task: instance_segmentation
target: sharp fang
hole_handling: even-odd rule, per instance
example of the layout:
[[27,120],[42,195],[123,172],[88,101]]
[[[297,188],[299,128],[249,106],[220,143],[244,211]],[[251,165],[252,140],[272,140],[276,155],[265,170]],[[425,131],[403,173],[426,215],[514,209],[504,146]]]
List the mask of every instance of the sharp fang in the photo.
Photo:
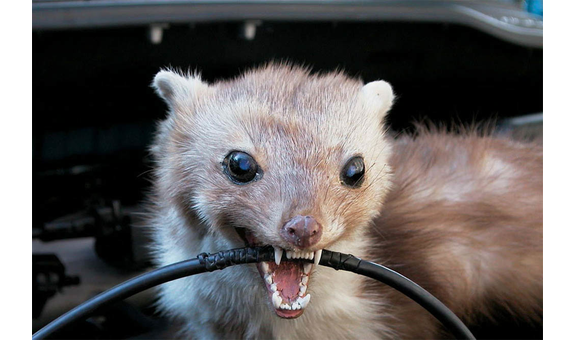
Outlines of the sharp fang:
[[276,247],[274,246],[275,257],[275,261],[276,265],[280,265],[282,256],[283,254],[283,249],[278,247]]
[[315,251],[314,256],[314,264],[317,265],[318,265],[321,258],[322,253],[322,249]]
[[311,296],[312,295],[308,294],[304,297],[299,297],[297,300],[297,301],[301,306],[302,309],[306,307],[310,300]]
[[272,302],[274,306],[274,308],[279,309],[280,305],[281,305],[282,299],[280,296],[279,292],[276,291],[272,296]]
[[304,263],[303,267],[304,271],[305,274],[309,274],[311,271],[313,264],[309,263]]

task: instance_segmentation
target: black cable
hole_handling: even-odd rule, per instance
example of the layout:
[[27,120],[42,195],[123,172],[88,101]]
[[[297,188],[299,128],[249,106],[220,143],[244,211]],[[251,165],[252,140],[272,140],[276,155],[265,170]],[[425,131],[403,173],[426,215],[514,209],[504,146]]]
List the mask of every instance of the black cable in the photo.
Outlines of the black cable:
[[324,250],[321,258],[319,264],[331,267],[337,270],[343,270],[352,272],[372,278],[386,284],[402,293],[420,305],[428,311],[435,317],[458,339],[476,339],[473,335],[461,320],[439,300],[420,286],[404,276],[390,269],[378,264],[368,261],[362,260],[352,255]]
[[180,262],[151,271],[124,282],[94,297],[69,311],[53,321],[38,331],[33,336],[33,340],[46,338],[64,327],[72,323],[86,318],[97,309],[114,303],[157,285],[183,277],[220,269],[233,265],[245,263],[253,263],[263,261],[272,261],[274,257],[273,247],[265,248],[244,248],[225,251],[210,255],[203,253],[196,258]]
[[[225,251],[214,254],[201,254],[196,258],[180,262],[160,268],[133,278],[106,291],[83,303],[61,316],[33,334],[33,340],[45,339],[65,326],[85,318],[98,309],[114,303],[147,289],[163,283],[184,277],[210,271],[220,270],[233,265],[275,260],[273,247],[242,248]],[[324,250],[319,264],[331,267],[337,270],[344,270],[367,276],[389,285],[414,300],[436,317],[439,321],[459,339],[475,339],[472,334],[456,315],[436,298],[415,283],[398,273],[380,265],[348,255]]]

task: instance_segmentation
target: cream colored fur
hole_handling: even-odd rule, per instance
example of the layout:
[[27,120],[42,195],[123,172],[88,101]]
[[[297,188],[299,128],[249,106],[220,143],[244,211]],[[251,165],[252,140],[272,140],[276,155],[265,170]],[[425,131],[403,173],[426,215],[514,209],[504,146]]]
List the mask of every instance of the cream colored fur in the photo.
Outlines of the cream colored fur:
[[[269,244],[289,247],[277,232],[287,217],[305,213],[312,214],[325,226],[319,247],[360,255],[365,253],[366,228],[378,211],[388,186],[389,174],[386,163],[389,147],[384,143],[382,125],[384,116],[391,106],[393,95],[390,85],[382,81],[365,85],[337,73],[315,76],[300,68],[278,65],[270,65],[247,73],[236,80],[208,85],[194,75],[185,75],[170,71],[161,71],[155,78],[154,87],[170,108],[170,115],[161,125],[152,150],[157,162],[155,188],[150,225],[154,226],[156,263],[163,265],[190,258],[202,252],[211,252],[243,246],[231,226],[221,224],[222,214],[231,213],[236,225],[248,228],[261,240]],[[362,277],[326,268],[315,268],[309,287],[312,298],[303,315],[295,320],[280,319],[272,310],[261,277],[252,265],[235,267],[222,271],[178,280],[162,286],[160,303],[163,310],[185,322],[184,334],[202,339],[227,338],[378,338],[390,331],[384,326],[374,322],[378,303],[361,296]],[[265,171],[261,181],[243,187],[234,185],[224,177],[219,164],[232,149],[251,153]],[[340,184],[339,174],[347,159],[358,154],[364,155],[368,169],[364,189],[352,190]]]

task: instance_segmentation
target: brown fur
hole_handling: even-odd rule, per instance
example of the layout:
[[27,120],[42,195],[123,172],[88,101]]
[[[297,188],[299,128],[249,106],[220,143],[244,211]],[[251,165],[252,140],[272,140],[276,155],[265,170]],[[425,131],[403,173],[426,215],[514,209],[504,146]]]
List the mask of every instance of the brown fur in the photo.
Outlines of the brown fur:
[[[502,307],[514,316],[538,320],[542,312],[543,263],[542,258],[542,146],[536,143],[519,143],[508,138],[482,134],[473,129],[459,134],[448,133],[439,129],[427,129],[420,127],[416,137],[402,136],[395,141],[390,164],[394,171],[393,185],[383,206],[381,216],[374,222],[372,255],[375,260],[407,276],[431,292],[471,325],[479,317],[498,318],[490,312],[496,306]],[[404,338],[439,337],[439,329],[430,315],[420,307],[378,285],[373,291],[389,295],[393,302],[387,311],[396,317],[395,327]]]

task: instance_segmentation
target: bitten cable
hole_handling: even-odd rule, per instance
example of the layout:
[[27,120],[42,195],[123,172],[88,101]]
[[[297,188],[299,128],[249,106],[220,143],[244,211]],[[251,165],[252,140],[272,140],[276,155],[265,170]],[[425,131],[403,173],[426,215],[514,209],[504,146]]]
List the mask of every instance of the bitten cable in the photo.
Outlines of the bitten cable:
[[[235,265],[274,260],[274,249],[270,246],[265,247],[241,248],[210,254],[202,253],[195,258],[159,268],[124,282],[92,298],[64,314],[33,334],[33,340],[44,339],[66,326],[76,321],[86,318],[96,310],[122,300],[142,291],[163,283],[187,276],[218,270]],[[352,255],[323,250],[319,264],[339,270],[349,271],[372,278],[390,286],[412,299],[428,311],[435,317],[458,339],[475,339],[471,332],[457,316],[435,297],[412,281],[396,272],[378,264],[360,259]],[[284,260],[289,261],[284,255]]]

